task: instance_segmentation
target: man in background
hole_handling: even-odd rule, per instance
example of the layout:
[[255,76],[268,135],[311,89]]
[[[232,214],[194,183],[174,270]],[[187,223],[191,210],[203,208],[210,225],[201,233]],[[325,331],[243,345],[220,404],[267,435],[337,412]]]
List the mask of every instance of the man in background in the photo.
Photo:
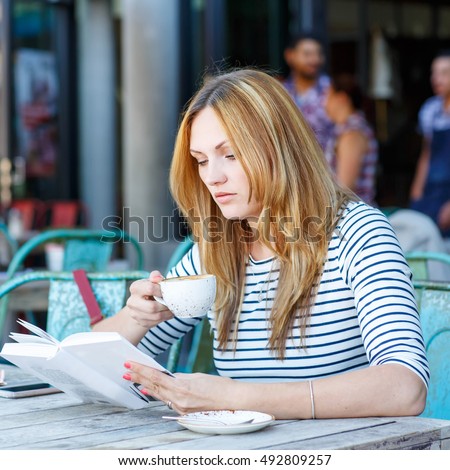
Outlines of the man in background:
[[315,133],[320,145],[324,149],[333,129],[333,125],[326,113],[324,106],[326,94],[330,84],[330,78],[321,72],[325,61],[322,45],[318,37],[313,34],[302,34],[293,38],[288,45],[284,52],[284,57],[286,62],[290,69],[290,74],[287,79],[283,82],[287,90],[294,100],[309,124]]
[[450,50],[441,51],[434,59],[431,68],[431,84],[435,96],[431,97],[424,103],[419,112],[419,127],[423,137],[422,149],[411,189],[411,208],[423,212],[432,218],[440,228],[442,235],[446,238],[450,237]]

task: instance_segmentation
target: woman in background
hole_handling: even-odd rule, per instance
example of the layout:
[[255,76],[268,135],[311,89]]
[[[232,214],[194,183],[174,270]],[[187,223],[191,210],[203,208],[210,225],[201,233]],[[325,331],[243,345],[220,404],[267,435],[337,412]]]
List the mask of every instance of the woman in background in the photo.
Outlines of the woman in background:
[[[361,90],[356,80],[352,75],[343,74],[332,77],[330,86],[325,102],[325,108],[330,118],[335,124],[334,131],[325,151],[326,158],[338,182],[347,187],[369,205],[376,206],[376,178],[378,158],[378,145],[372,128],[362,111],[363,97]],[[404,252],[425,251],[446,253],[446,246],[437,226],[429,216],[418,211],[399,207],[380,208],[388,216],[389,220],[395,231]],[[440,281],[450,281],[450,269],[441,262],[428,261],[429,279]]]
[[328,115],[335,125],[332,137],[328,142],[325,152],[326,157],[339,182],[350,189],[369,205],[375,205],[376,175],[378,156],[378,145],[373,132],[362,111],[362,102],[363,98],[360,88],[352,75],[342,74],[332,78],[325,102],[325,108]]

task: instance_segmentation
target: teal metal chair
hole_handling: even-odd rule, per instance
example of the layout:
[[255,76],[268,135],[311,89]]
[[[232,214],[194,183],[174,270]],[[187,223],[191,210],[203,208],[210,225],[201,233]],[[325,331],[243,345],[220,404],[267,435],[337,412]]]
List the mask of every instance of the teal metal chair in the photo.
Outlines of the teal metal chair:
[[194,243],[192,238],[188,236],[184,240],[180,242],[175,250],[172,254],[167,264],[166,272],[168,272],[187,254],[192,247]]
[[450,302],[450,284],[421,281],[415,281],[414,284],[427,355],[430,366],[430,383],[426,406],[422,416],[431,418],[450,419]]
[[[49,281],[49,295],[46,331],[57,339],[61,340],[66,336],[74,332],[89,331],[89,317],[83,300],[74,281],[73,272],[31,271],[12,278],[0,286],[0,301],[4,300],[12,291],[25,284],[41,281]],[[143,271],[125,271],[117,272],[86,273],[101,310],[105,316],[112,316],[124,306],[128,290],[128,284],[134,281],[148,277],[150,273]],[[60,321],[54,322],[57,317]]]
[[[203,319],[193,330],[192,334],[187,338],[183,338],[179,340],[170,348],[167,366],[168,370],[187,373],[200,372],[214,374],[216,373],[213,358],[213,340],[208,319]],[[194,243],[192,238],[188,237],[180,243],[168,262],[167,268],[167,272],[181,260],[186,253],[190,250]],[[187,350],[187,357],[185,363],[181,365],[181,358],[184,341],[189,338],[191,342]]]
[[98,271],[104,271],[111,256],[114,244],[119,242],[130,243],[135,249],[137,261],[136,269],[140,271],[143,267],[143,253],[138,241],[126,232],[119,229],[112,231],[81,229],[73,228],[75,229],[57,229],[45,231],[30,239],[19,248],[8,267],[7,275],[10,279],[15,273],[21,269],[26,258],[38,247],[48,243],[57,241],[64,244],[64,262],[63,271],[70,271],[74,269],[84,269],[89,272]]
[[[119,242],[132,244],[136,251],[136,270],[143,270],[143,253],[138,241],[127,233],[119,229],[112,231],[81,229],[74,229],[58,229],[45,231],[30,239],[19,248],[13,257],[8,267],[6,275],[7,280],[13,279],[17,272],[21,270],[26,259],[38,247],[55,240],[64,243],[64,259],[63,272],[70,272],[76,269],[83,269],[89,272],[104,272],[111,257],[114,244]],[[4,294],[0,301],[0,335],[4,330],[8,308],[8,296]]]
[[18,249],[18,244],[16,240],[11,236],[9,230],[7,226],[4,222],[0,221],[0,236],[4,239],[7,249],[9,253],[8,254],[11,260],[13,258]]
[[414,251],[410,252],[406,252],[405,257],[411,269],[414,279],[419,280],[430,280],[429,271],[429,262],[438,262],[448,267],[448,271],[450,272],[450,255],[445,253],[435,252],[425,252]]

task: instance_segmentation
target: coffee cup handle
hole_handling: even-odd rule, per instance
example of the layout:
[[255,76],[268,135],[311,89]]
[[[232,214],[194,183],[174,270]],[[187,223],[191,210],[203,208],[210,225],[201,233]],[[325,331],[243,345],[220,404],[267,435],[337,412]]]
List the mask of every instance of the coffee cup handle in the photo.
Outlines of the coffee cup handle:
[[160,297],[156,296],[153,296],[156,301],[163,305],[167,307],[167,305],[164,300]]

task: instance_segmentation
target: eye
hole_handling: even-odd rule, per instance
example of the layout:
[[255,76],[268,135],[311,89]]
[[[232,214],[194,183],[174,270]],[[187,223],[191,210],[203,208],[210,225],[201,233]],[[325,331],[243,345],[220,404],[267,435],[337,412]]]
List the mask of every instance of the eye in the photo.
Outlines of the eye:
[[199,166],[205,166],[208,161],[209,160],[197,160],[198,167]]
[[235,160],[235,156],[231,154],[232,155],[226,155],[225,158],[228,159]]

